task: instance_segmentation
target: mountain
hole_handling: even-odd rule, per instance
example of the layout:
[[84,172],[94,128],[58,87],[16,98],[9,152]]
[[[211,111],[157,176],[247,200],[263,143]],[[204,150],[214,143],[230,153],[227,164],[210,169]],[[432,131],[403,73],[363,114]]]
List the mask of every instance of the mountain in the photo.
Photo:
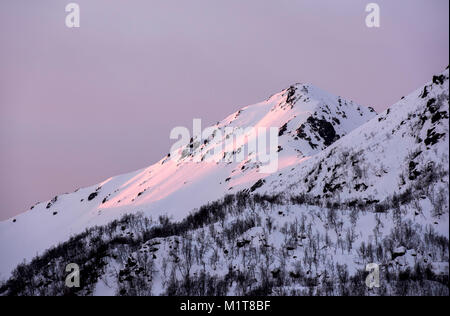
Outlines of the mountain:
[[[236,295],[402,295],[411,294],[448,295],[449,218],[448,187],[448,81],[448,69],[379,115],[372,110],[331,95],[310,85],[296,84],[260,103],[242,109],[214,126],[223,136],[216,144],[193,137],[188,144],[148,168],[109,179],[97,185],[41,203],[16,218],[0,223],[1,270],[7,277],[18,263],[39,253],[29,264],[20,264],[0,290],[4,295],[55,295],[60,294],[97,295]],[[226,143],[229,130],[248,127],[278,127],[278,171],[270,174],[261,173],[262,164],[257,160],[259,153],[252,152],[242,161],[204,162],[204,153],[218,146],[223,149],[216,154],[223,158],[234,155],[249,140],[236,141],[237,147],[230,150]],[[74,289],[64,287],[65,263],[76,262],[81,266],[82,287]],[[381,287],[369,289],[365,284],[368,263],[376,263],[380,268]]]
[[448,134],[448,69],[443,73],[433,77],[431,82],[410,94],[369,122],[360,126],[344,137],[312,157],[307,163],[301,164],[283,174],[272,175],[265,179],[266,184],[256,191],[272,193],[286,191],[308,194],[318,199],[325,198],[341,203],[346,202],[351,205],[355,203],[378,203],[395,194],[401,194],[416,189],[426,190],[430,183],[437,181],[436,193],[448,194],[448,169],[449,157]]
[[[268,174],[258,172],[261,165],[255,158],[249,155],[242,161],[227,163],[224,158],[219,163],[202,161],[200,155],[212,148],[214,144],[201,144],[196,138],[180,150],[184,152],[176,161],[167,156],[152,166],[135,172],[110,178],[103,182],[87,188],[83,188],[73,193],[55,196],[52,200],[39,203],[26,212],[12,219],[0,223],[0,239],[10,241],[0,243],[0,252],[3,258],[0,264],[0,271],[5,278],[13,268],[24,259],[29,259],[53,245],[96,225],[104,225],[128,213],[140,211],[156,219],[161,215],[168,215],[177,220],[183,219],[193,209],[220,198],[227,193],[234,193],[251,186]],[[284,170],[300,163],[306,158],[317,153],[338,139],[375,116],[375,111],[331,95],[311,85],[296,84],[260,103],[242,108],[214,126],[223,136],[216,146],[220,147],[219,157],[229,157],[232,150],[226,151],[227,128],[268,127],[275,127],[280,130],[279,145],[281,149],[279,153],[279,170]],[[247,145],[248,139],[243,139],[236,150]]]

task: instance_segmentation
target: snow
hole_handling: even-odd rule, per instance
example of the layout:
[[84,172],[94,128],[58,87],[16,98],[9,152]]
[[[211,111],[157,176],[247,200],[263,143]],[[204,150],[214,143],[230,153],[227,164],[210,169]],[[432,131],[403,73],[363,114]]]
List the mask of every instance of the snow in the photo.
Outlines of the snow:
[[[278,193],[300,194],[306,193],[325,201],[347,202],[354,201],[383,201],[394,194],[404,193],[415,182],[407,177],[414,170],[422,171],[430,165],[437,170],[443,166],[447,172],[429,195],[416,200],[414,206],[400,207],[404,221],[409,220],[422,230],[430,227],[448,239],[448,201],[441,215],[435,215],[440,188],[448,193],[448,118],[435,122],[429,117],[420,125],[422,117],[429,116],[430,100],[447,103],[446,112],[448,116],[448,69],[442,74],[446,78],[442,84],[426,83],[427,96],[423,97],[424,87],[418,89],[378,116],[370,109],[329,94],[311,85],[297,84],[274,95],[264,102],[245,107],[216,125],[223,132],[226,128],[275,127],[285,130],[279,138],[279,170],[271,175],[258,172],[261,166],[252,155],[242,162],[203,162],[199,159],[204,152],[214,147],[210,143],[202,144],[195,139],[193,149],[181,148],[186,154],[175,160],[165,157],[155,164],[144,169],[107,179],[101,183],[67,194],[59,195],[54,202],[47,201],[40,203],[21,215],[0,223],[0,277],[7,278],[16,265],[24,260],[28,261],[50,247],[66,240],[90,227],[104,225],[129,213],[143,212],[148,217],[156,218],[161,215],[167,215],[178,221],[183,219],[194,209],[221,198],[228,193],[235,193],[251,187],[262,178],[266,182],[254,192],[271,194]],[[275,229],[270,233],[256,226],[238,237],[240,241],[249,241],[249,247],[258,247],[264,244],[274,249],[285,247],[285,234],[281,233],[281,227],[294,222],[304,220],[311,225],[311,234],[290,246],[290,270],[295,269],[295,263],[306,257],[305,250],[307,243],[313,243],[311,236],[318,236],[320,247],[332,247],[323,242],[327,233],[334,248],[324,255],[333,262],[347,265],[351,274],[362,268],[366,262],[360,262],[356,249],[391,233],[395,226],[392,214],[364,212],[352,224],[350,208],[342,211],[343,222],[340,232],[355,232],[354,248],[346,251],[339,243],[345,237],[328,225],[323,207],[287,204],[282,207],[274,222]],[[114,295],[118,290],[112,286],[119,268],[118,263],[110,262],[106,274],[96,283],[94,295]],[[410,266],[427,256],[416,249],[408,249],[403,245],[394,245],[393,253],[405,254],[396,258],[396,265]],[[240,267],[245,252],[240,251],[235,258],[227,258],[221,251],[214,272],[218,276],[227,274],[230,263]],[[170,256],[171,247],[179,237],[161,238],[155,265],[162,266],[162,259]],[[164,278],[157,274],[153,281],[153,293],[162,294]],[[435,145],[423,142],[434,132],[443,135]],[[445,271],[445,265],[433,261],[435,271]],[[317,275],[323,272],[322,266],[309,271]],[[273,215],[262,213],[262,220],[273,219]],[[236,143],[243,147],[248,140],[241,138]],[[230,148],[224,148],[219,156],[231,152]],[[253,210],[246,209],[241,216],[252,214]],[[200,272],[202,266],[193,266],[193,272]],[[219,224],[214,224],[218,235],[222,229]],[[275,259],[270,266],[276,268],[279,262]],[[226,136],[224,132],[220,145],[225,144]],[[87,198],[93,193],[98,193],[91,201]],[[227,218],[229,224],[237,218]],[[192,234],[201,234],[201,229]]]
[[[149,216],[156,218],[160,215],[166,214],[177,220],[184,218],[190,211],[208,202],[219,199],[225,194],[235,192],[251,186],[257,181],[268,175],[258,172],[259,164],[248,159],[242,162],[225,163],[205,162],[195,162],[194,155],[201,155],[199,147],[193,154],[176,161],[166,157],[150,167],[130,173],[110,178],[96,185],[68,194],[59,195],[56,202],[47,210],[48,201],[37,204],[33,209],[15,217],[16,223],[11,219],[0,223],[0,251],[2,258],[0,265],[0,272],[5,278],[17,264],[25,259],[29,260],[51,246],[66,240],[72,235],[79,233],[92,226],[105,224],[129,212],[143,211]],[[289,132],[280,137],[279,145],[284,149],[279,153],[279,172],[284,172],[293,166],[301,164],[324,147],[318,140],[318,149],[313,149],[304,141],[295,141],[291,130],[299,127],[312,115],[321,118],[339,117],[340,124],[333,123],[338,134],[342,136],[374,117],[375,113],[366,108],[338,98],[310,85],[296,84],[295,104],[286,104],[289,88],[275,95],[263,102],[245,107],[219,123],[216,127],[223,131],[228,127],[238,128],[255,127],[281,127],[287,123]],[[99,194],[92,200],[88,202],[88,196],[95,191]],[[245,145],[246,139],[238,139],[237,144]],[[339,114],[345,110],[346,118]],[[209,150],[211,146],[207,144],[205,151]],[[225,134],[221,143],[225,142]]]
[[393,254],[396,255],[402,256],[403,255],[406,253],[406,248],[402,246],[400,247],[398,247],[394,249]]
[[[298,193],[307,191],[303,181],[305,178],[312,188],[308,193],[316,195],[323,195],[325,183],[334,183],[343,186],[334,194],[337,199],[344,201],[351,199],[376,199],[381,201],[395,192],[401,194],[408,186],[409,180],[407,176],[403,185],[401,181],[401,175],[407,175],[409,161],[414,161],[420,168],[424,168],[429,164],[433,164],[434,168],[441,167],[448,173],[449,151],[448,108],[448,68],[442,75],[447,79],[441,85],[430,82],[415,91],[373,119],[351,131],[347,136],[340,139],[319,153],[315,155],[306,163],[301,164],[294,170],[290,170],[281,178],[277,175],[272,175],[266,178],[266,185],[260,188],[257,192],[274,192],[283,191],[287,188]],[[436,123],[430,116],[428,103],[433,99],[446,111],[447,117]],[[426,145],[423,140],[427,139],[427,133],[433,131],[443,135],[437,146]],[[355,189],[355,184],[364,184],[368,189]],[[422,98],[423,88],[427,86],[428,96]],[[429,116],[421,126],[421,117],[425,117],[424,113]],[[448,174],[442,180],[443,184],[448,183]],[[281,179],[283,186],[277,186]],[[314,180],[312,175],[317,176]]]

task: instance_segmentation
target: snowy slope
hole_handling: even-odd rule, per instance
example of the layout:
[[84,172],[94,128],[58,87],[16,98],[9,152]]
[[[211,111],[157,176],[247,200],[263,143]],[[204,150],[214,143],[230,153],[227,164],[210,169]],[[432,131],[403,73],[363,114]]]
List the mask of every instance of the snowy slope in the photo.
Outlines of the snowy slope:
[[[203,143],[194,140],[180,151],[183,158],[175,161],[166,158],[148,169],[113,179],[72,195],[79,228],[108,221],[125,209],[112,205],[124,203],[133,214],[104,226],[92,228],[21,267],[3,286],[0,284],[0,295],[449,295],[449,69],[434,78],[383,113],[362,124],[372,112],[333,97],[311,86],[296,85],[259,104],[243,109],[217,124],[221,128],[248,124],[276,124],[279,128],[280,161],[287,160],[278,172],[267,176],[257,172],[258,164],[254,162],[207,164],[194,161]],[[67,197],[41,205],[41,210],[26,213],[16,220],[2,223],[1,232],[24,240],[16,227],[22,227],[22,233],[45,215],[49,219]],[[69,289],[64,284],[66,262],[75,262],[81,265],[84,286],[78,289]],[[366,284],[366,263],[376,263],[380,269],[380,287],[371,289]],[[162,205],[177,221],[148,219],[148,215],[160,214]],[[170,192],[164,196],[150,185],[156,183]],[[85,210],[77,205],[79,197],[85,200]],[[55,238],[65,239],[62,229]],[[2,254],[17,248],[1,248]],[[94,203],[95,207],[87,208],[86,203]],[[202,207],[186,216],[195,207]]]
[[227,128],[268,127],[275,127],[279,129],[279,172],[284,172],[304,162],[376,115],[373,110],[336,97],[310,85],[296,84],[260,103],[245,107],[214,126],[223,133],[223,138],[219,144],[223,150],[218,154],[225,159],[218,163],[202,161],[200,155],[218,145],[194,139],[184,148],[180,149],[181,156],[177,159],[167,156],[157,163],[145,169],[111,178],[99,184],[72,193],[55,196],[52,200],[39,203],[26,212],[14,218],[0,223],[0,277],[5,278],[18,263],[31,258],[53,245],[66,240],[72,235],[77,234],[92,226],[105,224],[127,213],[141,211],[154,218],[165,213],[177,220],[182,219],[193,209],[220,198],[227,194],[250,188],[261,179],[269,175],[258,172],[261,166],[256,153],[249,153],[242,162],[227,162],[232,154],[244,150],[248,139],[236,139],[235,148],[225,147]]
[[267,177],[265,185],[259,188],[256,192],[283,192],[288,188],[290,192],[310,194],[318,198],[329,198],[338,202],[363,202],[374,203],[382,201],[393,193],[400,194],[416,186],[426,188],[433,177],[438,178],[440,184],[435,194],[448,193],[449,135],[449,73],[448,69],[444,72],[433,77],[433,80],[404,98],[369,122],[359,127],[318,154],[305,163],[281,175],[274,175]]
[[[244,195],[226,198],[215,204],[205,206],[196,219],[189,218],[176,229],[166,224],[160,231],[173,230],[168,237],[145,238],[135,249],[129,249],[124,260],[118,254],[105,259],[107,263],[102,274],[91,287],[86,287],[84,294],[103,295],[255,295],[448,295],[449,256],[448,145],[448,69],[427,84],[401,100],[384,113],[358,128],[311,158],[281,172],[267,177],[264,184],[252,192],[244,189]],[[381,288],[371,289],[365,286],[366,268],[367,263],[376,263],[380,266]],[[291,127],[287,134],[297,135]],[[118,231],[123,237],[131,233]],[[199,228],[191,227],[200,220]],[[120,250],[114,249],[111,253],[120,254]],[[139,236],[139,228],[132,231]],[[227,209],[223,216],[220,208]],[[130,229],[138,225],[126,225]],[[255,193],[265,193],[265,197]]]

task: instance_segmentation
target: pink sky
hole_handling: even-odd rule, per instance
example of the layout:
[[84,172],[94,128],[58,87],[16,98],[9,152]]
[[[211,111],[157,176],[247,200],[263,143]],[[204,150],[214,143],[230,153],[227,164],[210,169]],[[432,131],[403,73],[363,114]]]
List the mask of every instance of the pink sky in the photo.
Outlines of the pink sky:
[[141,168],[154,163],[170,150],[169,131],[176,126],[191,126],[193,118],[202,118],[203,122],[215,123],[243,106],[261,101],[295,82],[307,82],[380,111],[429,80],[432,75],[443,70],[449,64],[449,0],[415,0],[375,1],[381,6],[381,29],[368,29],[365,25],[365,5],[371,1],[349,0],[251,0],[203,1],[97,0],[77,0],[81,8],[81,29],[68,29],[64,25],[66,0],[12,0],[0,2],[0,221],[26,210],[36,202],[50,199],[55,195],[99,182],[111,176]]

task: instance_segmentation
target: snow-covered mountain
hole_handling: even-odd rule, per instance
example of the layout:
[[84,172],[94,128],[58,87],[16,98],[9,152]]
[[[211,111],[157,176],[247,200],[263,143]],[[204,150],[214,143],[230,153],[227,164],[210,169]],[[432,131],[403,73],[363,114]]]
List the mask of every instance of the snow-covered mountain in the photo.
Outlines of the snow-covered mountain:
[[[177,220],[183,219],[190,211],[207,203],[221,198],[228,193],[234,193],[253,185],[262,178],[268,175],[258,172],[261,164],[250,154],[241,162],[226,162],[234,149],[228,151],[224,144],[228,136],[225,132],[225,128],[270,127],[280,128],[279,147],[279,171],[286,170],[301,163],[308,157],[321,151],[335,141],[375,116],[375,111],[331,95],[311,85],[296,84],[260,103],[245,107],[229,116],[214,126],[223,133],[223,138],[218,144],[222,149],[218,154],[225,159],[219,163],[202,161],[198,156],[212,148],[216,144],[206,144],[194,139],[187,145],[179,159],[175,160],[168,155],[152,166],[135,172],[110,178],[103,182],[87,188],[83,188],[73,193],[55,196],[52,200],[39,203],[26,212],[12,219],[0,223],[0,251],[2,258],[0,265],[0,271],[4,277],[23,259],[29,259],[51,246],[68,239],[71,235],[79,233],[95,225],[103,225],[127,213],[141,211],[155,219],[160,215],[168,215]],[[242,138],[239,149],[245,147],[247,140]]]
[[306,193],[319,199],[326,198],[341,203],[378,203],[395,194],[401,194],[418,184],[426,187],[428,183],[437,180],[440,184],[438,190],[448,195],[448,166],[449,160],[448,131],[448,69],[443,73],[433,77],[432,81],[405,97],[369,122],[360,126],[346,136],[312,157],[308,162],[287,170],[285,174],[272,175],[265,179],[265,184],[257,192],[275,193],[287,190],[291,192]]
[[[0,224],[1,271],[5,277],[23,259],[29,260],[37,253],[42,254],[29,264],[20,266],[0,292],[7,294],[119,294],[123,295],[174,294],[205,294],[209,295],[258,294],[288,295],[293,294],[448,294],[448,240],[449,234],[448,171],[449,142],[448,69],[378,116],[373,110],[333,96],[310,85],[296,84],[260,103],[242,109],[215,125],[223,134],[220,156],[225,159],[219,163],[202,161],[202,155],[217,144],[192,138],[176,159],[168,155],[149,168],[109,179],[97,185],[38,204],[23,214]],[[249,127],[277,127],[279,131],[279,167],[276,173],[266,174],[258,172],[261,166],[254,152],[241,162],[225,160],[245,145],[245,138],[232,151],[224,145],[227,139],[227,128]],[[86,277],[83,287],[74,292],[64,287],[64,263],[79,262]],[[378,263],[382,268],[382,275],[387,281],[378,289],[369,290],[363,281],[366,263]],[[26,285],[20,283],[23,278],[31,280]],[[64,243],[43,253],[48,247]],[[172,217],[172,223],[161,214]]]

